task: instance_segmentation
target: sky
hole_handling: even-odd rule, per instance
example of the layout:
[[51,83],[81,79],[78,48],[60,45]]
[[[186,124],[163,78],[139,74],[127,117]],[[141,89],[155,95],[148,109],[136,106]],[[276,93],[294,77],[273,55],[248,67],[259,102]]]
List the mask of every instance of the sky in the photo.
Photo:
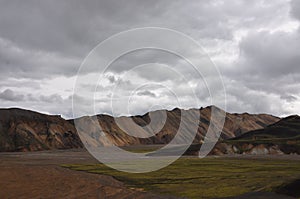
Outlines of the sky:
[[[157,27],[171,29],[182,33],[192,38],[200,45],[220,72],[226,93],[226,98],[214,99],[218,102],[226,100],[226,111],[233,112],[266,113],[284,117],[293,114],[300,114],[300,0],[213,0],[209,1],[201,0],[181,1],[167,0],[163,1],[119,0],[82,1],[76,0],[53,1],[47,0],[43,1],[31,0],[26,1],[0,0],[0,108],[17,107],[53,114],[59,114],[66,118],[73,118],[72,99],[76,98],[82,114],[91,114],[83,111],[92,105],[87,98],[95,97],[95,113],[101,113],[117,115],[133,115],[146,113],[151,110],[181,108],[196,108],[208,106],[212,103],[210,92],[221,92],[219,87],[214,87],[220,80],[216,76],[200,77],[192,74],[188,64],[181,58],[171,53],[155,49],[143,49],[131,52],[115,60],[101,77],[99,82],[92,82],[87,80],[99,78],[98,70],[90,70],[80,76],[88,81],[78,83],[78,70],[89,53],[100,43],[114,35],[134,28]],[[89,93],[87,94],[74,93],[75,84]],[[194,57],[198,56],[194,49],[188,47],[187,51]],[[206,79],[212,84],[209,90],[202,79]],[[186,80],[182,75],[190,75]],[[167,42],[175,43],[171,39]],[[113,51],[106,50],[108,54]]]

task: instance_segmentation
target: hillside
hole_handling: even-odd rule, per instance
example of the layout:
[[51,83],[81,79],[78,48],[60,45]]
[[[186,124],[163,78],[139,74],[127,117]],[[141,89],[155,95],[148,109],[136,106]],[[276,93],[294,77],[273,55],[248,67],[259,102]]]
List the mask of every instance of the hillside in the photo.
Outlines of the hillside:
[[[55,149],[65,149],[82,147],[82,144],[74,126],[74,120],[66,120],[59,116],[46,115],[27,110],[12,108],[14,109],[0,109],[0,151],[33,151]],[[181,109],[175,109],[167,112],[167,120],[161,131],[154,136],[147,138],[138,138],[128,135],[117,126],[113,117],[106,115],[98,115],[97,118],[107,138],[114,144],[119,146],[134,145],[157,144],[165,144],[171,141],[176,134],[179,127],[181,113]],[[277,122],[279,118],[265,114],[253,115],[245,113],[243,114],[234,114],[226,113],[226,118],[224,127],[222,132],[221,139],[227,139],[236,137],[250,130],[261,129],[268,125]],[[212,107],[206,107],[206,108],[186,110],[187,116],[183,135],[188,135],[190,132],[189,126],[199,121],[193,121],[190,116],[199,110],[201,115],[198,132],[193,143],[201,143],[204,137],[210,123],[210,116]],[[126,117],[122,117],[125,122],[132,118],[138,124],[143,126],[149,123],[149,113],[142,116]],[[101,136],[97,136],[96,142],[105,142]],[[93,125],[88,129],[84,129],[89,133],[94,132]],[[213,121],[216,126],[219,121]],[[217,109],[220,113],[224,110]],[[130,129],[135,127],[127,126]]]
[[291,140],[296,140],[300,139],[300,116],[296,115],[294,115],[282,119],[279,121],[275,123],[270,125],[263,129],[255,130],[248,132],[233,139],[231,140],[246,140],[261,141],[261,142],[270,140],[279,142],[286,139]]
[[250,131],[234,138],[224,141],[224,143],[220,143],[215,149],[215,153],[223,153],[264,154],[300,154],[300,116],[294,115],[282,119],[279,121],[266,127],[267,128]]
[[[181,110],[177,108],[167,112],[167,119],[162,129],[154,136],[147,138],[138,138],[128,135],[118,127],[113,117],[106,115],[98,115],[97,117],[102,129],[106,136],[110,141],[112,143],[119,146],[134,145],[157,144],[165,144],[170,142],[174,137],[178,131],[181,117]],[[222,140],[236,137],[250,130],[261,129],[278,121],[280,118],[265,114],[250,114],[246,113],[242,114],[234,114],[226,113],[225,123],[222,131],[221,138]],[[212,106],[208,107],[199,109],[190,109],[185,111],[186,118],[184,124],[185,128],[181,129],[183,135],[188,135],[191,131],[190,127],[197,122],[199,123],[198,130],[193,143],[201,143],[209,127],[211,114]],[[134,120],[138,125],[143,126],[149,124],[149,113],[141,116],[126,117],[122,117],[123,122],[129,124],[125,127],[129,130],[136,128],[136,126],[130,126],[129,120]],[[200,121],[194,121],[195,112],[200,112]],[[96,130],[90,125],[88,132],[93,132]],[[212,121],[215,126],[219,126],[219,121]],[[216,107],[217,112],[223,113],[224,111]],[[95,142],[100,142],[105,145],[105,141],[101,140]],[[160,111],[155,111],[159,113]]]
[[0,109],[0,151],[35,151],[40,150],[59,149],[78,148],[83,146],[79,138],[73,125],[62,118],[58,116],[47,115],[27,110],[14,108],[12,109]]

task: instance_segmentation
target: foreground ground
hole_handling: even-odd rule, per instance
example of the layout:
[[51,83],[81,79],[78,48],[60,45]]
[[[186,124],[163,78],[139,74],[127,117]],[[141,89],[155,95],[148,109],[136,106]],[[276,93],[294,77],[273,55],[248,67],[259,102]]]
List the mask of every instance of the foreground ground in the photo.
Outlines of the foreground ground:
[[15,198],[21,199],[34,198],[85,198],[95,198],[104,199],[109,198],[128,199],[135,198],[139,199],[158,198],[174,198],[172,197],[163,197],[142,191],[128,188],[122,183],[109,176],[91,174],[84,172],[73,171],[59,166],[62,164],[94,164],[98,162],[93,158],[84,150],[74,150],[70,151],[50,151],[42,152],[20,153],[0,153],[0,199]]
[[[300,179],[300,160],[299,156],[238,156],[221,158],[211,157],[205,159],[191,158],[183,158],[166,168],[155,172],[144,174],[131,174],[120,172],[110,169],[94,160],[88,153],[82,150],[75,150],[73,151],[56,151],[25,153],[0,153],[0,198],[119,198],[171,198],[170,194],[180,197],[195,198],[216,198],[237,196],[236,198],[264,198],[281,199],[290,197],[276,194],[271,192],[277,191],[279,187],[296,179]],[[159,193],[160,196],[149,193],[149,191],[153,193]]]

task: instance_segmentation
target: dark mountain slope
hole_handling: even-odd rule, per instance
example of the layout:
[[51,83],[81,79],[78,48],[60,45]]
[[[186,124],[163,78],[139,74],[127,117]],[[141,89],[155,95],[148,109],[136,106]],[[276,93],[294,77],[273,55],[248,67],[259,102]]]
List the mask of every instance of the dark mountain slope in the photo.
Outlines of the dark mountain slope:
[[12,109],[0,109],[0,151],[34,151],[38,150],[59,149],[75,148],[82,147],[82,144],[77,134],[73,125],[65,120],[59,116],[54,116],[42,114],[36,112],[20,109],[14,108]]
[[281,120],[262,129],[250,131],[234,138],[230,139],[218,144],[215,148],[214,153],[218,154],[221,153],[230,153],[263,154],[294,154],[292,153],[300,154],[300,116],[294,115],[281,119]]
[[246,133],[233,139],[234,140],[259,140],[263,141],[264,140],[279,140],[286,139],[290,140],[295,139],[299,139],[300,137],[300,116],[296,115],[294,115],[282,119],[279,121],[266,127],[266,128],[258,130],[254,130]]

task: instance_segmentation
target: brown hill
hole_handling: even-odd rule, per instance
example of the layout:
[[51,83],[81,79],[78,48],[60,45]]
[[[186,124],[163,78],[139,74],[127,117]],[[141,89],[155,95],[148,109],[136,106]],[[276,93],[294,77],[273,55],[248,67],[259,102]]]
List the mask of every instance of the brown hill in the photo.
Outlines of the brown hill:
[[57,149],[78,148],[83,146],[77,134],[73,125],[65,120],[59,116],[54,116],[42,114],[35,112],[27,110],[13,108],[11,109],[0,109],[0,151],[32,151],[53,149]]
[[229,153],[252,154],[300,154],[300,116],[294,115],[281,119],[281,120],[262,129],[254,130],[248,132],[234,138],[224,141],[224,143],[218,145],[215,149],[215,153]]
[[[234,114],[226,113],[222,110],[213,106],[199,109],[190,109],[185,111],[186,118],[185,117],[184,124],[185,128],[181,129],[183,135],[189,135],[193,124],[199,121],[194,121],[195,112],[200,112],[200,120],[197,133],[193,143],[201,143],[209,127],[212,107],[214,108],[221,114],[226,114],[225,122],[220,139],[226,139],[233,138],[251,130],[261,129],[278,121],[280,119],[271,115],[263,114],[250,114],[246,113],[242,114]],[[97,117],[103,131],[108,139],[115,145],[121,146],[132,145],[157,144],[165,144],[170,142],[174,137],[178,131],[181,118],[181,111],[184,111],[177,108],[167,112],[167,119],[162,129],[154,136],[147,138],[138,138],[128,135],[121,129],[117,125],[113,117],[106,115],[98,115]],[[122,122],[127,124],[125,129],[132,130],[137,127],[134,125],[130,126],[130,119],[134,120],[139,126],[144,126],[150,123],[149,113],[141,116],[122,117]],[[107,140],[101,140],[104,136],[97,136],[95,143],[107,144]],[[93,125],[90,125],[88,132],[95,132]],[[219,121],[213,121],[214,126],[218,126]],[[163,111],[156,111],[157,114]],[[89,137],[95,137],[94,135]]]
[[[82,144],[76,132],[74,125],[74,120],[67,121],[59,116],[54,116],[42,114],[27,110],[12,108],[14,109],[0,109],[0,151],[32,151],[54,149],[62,149],[82,147]],[[175,109],[167,112],[167,119],[162,129],[154,136],[147,138],[138,138],[128,135],[118,127],[113,117],[106,115],[98,115],[97,118],[102,128],[106,141],[103,136],[95,135],[92,136],[95,142],[107,143],[107,139],[112,143],[119,146],[153,144],[165,144],[171,141],[176,134],[180,123],[181,109]],[[226,139],[238,136],[250,130],[254,130],[263,128],[268,125],[276,122],[280,119],[271,115],[261,114],[253,115],[245,113],[243,114],[234,114],[226,113],[225,124],[221,135],[221,139]],[[211,106],[206,108],[185,110],[186,117],[182,134],[187,136],[191,131],[190,127],[197,122],[191,119],[193,114],[200,112],[201,116],[197,134],[193,143],[201,143],[207,131],[210,121],[211,108],[216,108],[220,114],[225,114],[223,110]],[[126,123],[127,120],[132,119],[140,126],[145,126],[150,122],[149,113],[142,116],[122,117],[122,120]],[[90,126],[89,129],[83,129],[90,134],[95,132],[94,126]],[[131,129],[137,127],[128,125],[126,128]],[[213,125],[218,125],[218,121],[213,121]],[[155,111],[159,113],[163,111]],[[87,119],[90,117],[83,117]],[[159,123],[161,121],[155,121]]]

